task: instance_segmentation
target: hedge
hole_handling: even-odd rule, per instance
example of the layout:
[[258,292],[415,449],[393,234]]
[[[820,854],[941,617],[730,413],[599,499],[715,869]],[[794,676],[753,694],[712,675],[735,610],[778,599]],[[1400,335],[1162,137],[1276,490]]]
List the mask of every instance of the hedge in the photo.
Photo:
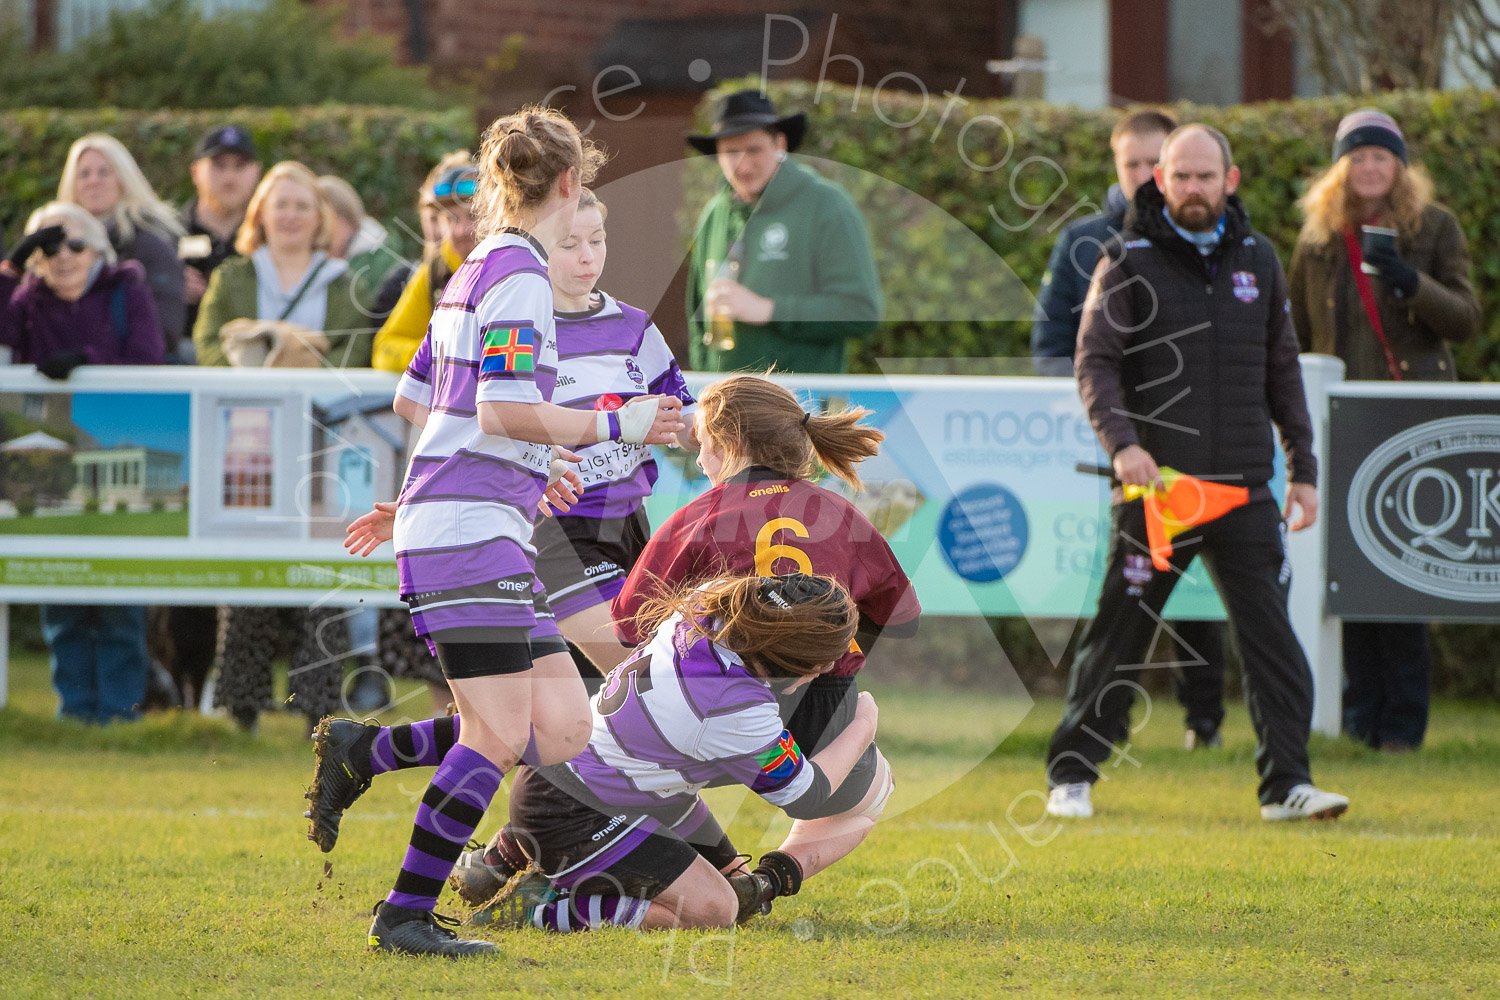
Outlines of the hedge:
[[[1102,200],[1114,173],[1107,140],[1118,112],[1003,100],[951,101],[943,96],[881,91],[877,107],[869,89],[798,82],[772,83],[770,93],[781,112],[805,110],[810,121],[801,153],[835,162],[830,171],[854,196],[870,222],[889,306],[885,330],[855,361],[856,370],[876,371],[878,358],[1027,358],[1030,323],[1019,313],[1016,290],[1004,293],[1002,262],[1033,293],[1038,286],[1058,230]],[[1400,122],[1414,156],[1433,176],[1438,198],[1457,212],[1474,254],[1474,277],[1486,323],[1482,336],[1458,349],[1461,378],[1492,380],[1500,373],[1500,266],[1500,159],[1500,95],[1493,91],[1395,93],[1218,107],[1181,104],[1169,110],[1181,121],[1200,120],[1221,128],[1230,139],[1243,176],[1240,192],[1257,228],[1269,235],[1287,261],[1301,222],[1295,202],[1310,178],[1328,165],[1335,125],[1350,110],[1370,103],[1389,112]],[[702,205],[715,178],[710,161],[689,173],[688,209]],[[1001,260],[977,258],[960,244],[959,228],[976,235]],[[699,124],[707,124],[719,97],[753,80],[722,85],[698,106]],[[933,298],[950,297],[957,311],[933,316]],[[905,199],[891,198],[892,182],[914,193]]]
[[370,215],[388,224],[397,215],[415,230],[415,193],[429,168],[442,154],[456,148],[472,148],[476,133],[471,113],[466,109],[427,113],[406,108],[326,106],[225,111],[161,111],[24,109],[0,114],[0,223],[13,241],[30,211],[54,197],[68,148],[79,136],[99,130],[115,136],[130,149],[159,195],[173,204],[183,204],[193,193],[188,171],[195,144],[205,131],[231,121],[249,130],[265,163],[297,158],[319,173],[330,172],[346,178],[361,194]]

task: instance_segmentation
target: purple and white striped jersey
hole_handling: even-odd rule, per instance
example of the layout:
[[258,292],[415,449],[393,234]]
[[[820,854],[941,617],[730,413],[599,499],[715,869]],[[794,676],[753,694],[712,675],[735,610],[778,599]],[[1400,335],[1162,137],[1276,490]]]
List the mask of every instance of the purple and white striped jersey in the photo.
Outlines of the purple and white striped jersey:
[[533,624],[534,550],[529,542],[552,455],[551,447],[484,434],[479,425],[476,406],[481,402],[539,403],[550,398],[556,373],[556,345],[545,253],[525,234],[506,232],[483,241],[453,275],[435,309],[427,336],[399,384],[398,393],[428,407],[429,417],[414,450],[395,519],[394,536],[402,596],[423,598],[421,612],[412,615],[419,635],[450,626]]
[[[600,291],[600,307],[583,312],[559,312],[555,315],[558,355],[557,379],[553,402],[575,409],[614,410],[640,394],[674,395],[683,402],[685,418],[691,419],[693,400],[677,362],[649,315]],[[585,488],[582,498],[567,512],[568,517],[611,518],[629,516],[650,495],[658,474],[650,446],[611,442],[603,442],[574,450],[582,457],[577,466]]]
[[706,639],[678,615],[659,627],[652,638],[612,671],[592,705],[593,727],[589,745],[566,765],[606,809],[657,815],[676,828],[694,827],[708,812],[697,793],[715,779],[726,778],[747,786],[774,805],[783,808],[815,790],[815,771],[786,729],[770,684],[750,672],[736,654]]

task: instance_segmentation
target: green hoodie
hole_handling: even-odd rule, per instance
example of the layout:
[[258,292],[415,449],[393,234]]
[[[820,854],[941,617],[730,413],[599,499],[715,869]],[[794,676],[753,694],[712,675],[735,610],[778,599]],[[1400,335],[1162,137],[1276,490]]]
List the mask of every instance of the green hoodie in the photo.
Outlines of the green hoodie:
[[[869,336],[877,327],[883,306],[866,223],[846,192],[791,157],[782,164],[756,203],[748,205],[735,198],[727,183],[706,206],[696,228],[689,269],[687,296],[690,357],[694,369],[719,372],[764,369],[774,363],[779,370],[808,373],[847,372],[847,340]],[[702,342],[707,323],[701,305],[708,279],[707,261],[724,262],[731,244],[743,233],[744,249],[738,280],[751,290],[776,302],[772,320],[766,325],[736,324],[734,348],[724,352]]]

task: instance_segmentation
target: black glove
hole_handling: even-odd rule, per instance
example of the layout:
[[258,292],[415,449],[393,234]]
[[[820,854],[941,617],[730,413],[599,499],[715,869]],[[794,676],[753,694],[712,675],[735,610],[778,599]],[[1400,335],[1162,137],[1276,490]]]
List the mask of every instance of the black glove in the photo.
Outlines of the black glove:
[[7,259],[18,271],[23,269],[33,253],[39,249],[48,254],[55,254],[66,238],[66,231],[60,224],[42,228],[25,237],[12,251]]
[[87,357],[80,351],[67,351],[54,354],[37,364],[37,370],[49,378],[60,381],[66,380],[77,367],[87,363]]
[[1406,262],[1395,248],[1390,246],[1381,246],[1374,249],[1363,259],[1378,271],[1380,277],[1398,297],[1407,298],[1415,295],[1419,285],[1419,273]]

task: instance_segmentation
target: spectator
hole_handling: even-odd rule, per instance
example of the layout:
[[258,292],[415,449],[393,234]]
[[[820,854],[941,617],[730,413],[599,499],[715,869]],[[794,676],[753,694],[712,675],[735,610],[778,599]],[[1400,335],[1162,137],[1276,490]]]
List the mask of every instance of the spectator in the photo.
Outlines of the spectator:
[[184,280],[175,245],[183,230],[174,210],[158,198],[129,151],[115,137],[95,132],[75,141],[68,152],[57,193],[58,200],[78,204],[104,223],[118,259],[138,261],[143,267],[164,339],[167,360],[177,360],[184,331]]
[[[1089,281],[1103,248],[1123,230],[1126,210],[1138,187],[1150,180],[1166,136],[1177,126],[1174,120],[1160,111],[1144,110],[1123,116],[1113,127],[1110,143],[1117,179],[1107,192],[1106,211],[1074,221],[1063,230],[1053,248],[1042,282],[1033,321],[1031,345],[1034,365],[1038,375],[1072,377],[1075,344]],[[1177,696],[1186,713],[1185,745],[1190,749],[1221,745],[1219,730],[1224,717],[1225,638],[1221,623],[1213,621],[1176,620],[1170,623],[1182,652],[1172,676]]]
[[[431,192],[439,180],[450,168],[470,165],[473,159],[468,152],[460,150],[446,154],[428,174],[418,194],[417,209],[423,244],[422,262],[430,261],[438,252],[442,237],[439,228],[442,210]],[[372,314],[389,318],[419,264],[401,259],[391,266],[381,281],[372,306]],[[374,352],[374,367],[381,368],[381,354],[377,346]]]
[[[250,133],[239,125],[227,124],[213,128],[200,138],[189,170],[196,194],[184,207],[179,218],[186,233],[178,243],[178,256],[182,259],[186,305],[184,330],[191,335],[210,275],[224,261],[235,254],[234,240],[263,169]],[[173,606],[164,610],[166,618],[165,639],[171,650],[165,654],[171,663],[185,702],[204,693],[211,668],[218,611],[215,607]],[[186,361],[197,360],[190,335],[184,339],[178,353]],[[212,699],[202,699],[204,709]]]
[[[14,363],[32,363],[52,378],[65,378],[79,364],[161,364],[164,349],[154,304],[139,264],[130,260],[119,265],[105,227],[91,214],[73,203],[53,202],[34,213],[0,280],[1,301],[8,302],[0,329],[0,342],[11,348]],[[145,694],[148,668],[144,608],[132,606],[42,605],[42,628],[50,653],[52,683],[60,698],[59,715],[92,724],[134,719]],[[27,272],[16,287],[17,273],[22,266]]]
[[1049,814],[1080,818],[1092,815],[1091,788],[1116,742],[1127,736],[1134,687],[1120,674],[1143,662],[1178,575],[1202,552],[1242,650],[1247,696],[1258,741],[1256,755],[1262,818],[1269,820],[1334,817],[1348,809],[1348,799],[1311,785],[1307,752],[1312,710],[1312,674],[1287,615],[1290,580],[1282,521],[1270,490],[1274,453],[1270,424],[1279,426],[1290,469],[1286,515],[1292,531],[1311,527],[1317,515],[1316,460],[1282,269],[1270,241],[1252,230],[1235,192],[1240,178],[1225,137],[1204,125],[1188,125],[1168,136],[1152,182],[1137,189],[1122,236],[1096,268],[1078,341],[1077,377],[1085,407],[1121,484],[1145,487],[1160,481],[1158,463],[1192,475],[1247,487],[1248,502],[1192,530],[1175,544],[1169,569],[1158,571],[1140,546],[1147,533],[1142,502],[1115,503],[1107,567],[1097,615],[1086,630],[1072,667],[1067,704],[1048,751]]
[[[256,187],[234,245],[241,255],[224,261],[213,273],[203,299],[194,333],[200,364],[225,365],[237,351],[238,334],[254,332],[244,322],[270,324],[273,336],[328,348],[307,358],[340,367],[366,367],[370,342],[364,319],[354,303],[346,263],[330,258],[325,249],[333,233],[333,213],[319,193],[316,176],[302,164],[288,161],[274,165]],[[341,707],[342,658],[329,652],[350,650],[342,608],[290,609],[235,607],[221,609],[219,624],[219,673],[214,698],[242,728],[252,732],[271,694],[273,660],[278,632],[288,630],[297,635],[289,678],[293,705],[311,724]]]
[[[348,265],[354,302],[372,327],[382,323],[385,317],[373,315],[374,300],[378,291],[378,281],[391,260],[400,260],[399,253],[387,243],[388,233],[384,226],[366,214],[362,198],[348,182],[333,174],[318,177],[318,189],[333,211],[333,232],[328,251],[331,258],[344,261]],[[346,620],[352,652],[366,663],[356,674],[346,698],[350,712],[374,714],[392,702],[392,691],[388,674],[375,665],[379,610],[368,607],[354,610]]]
[[[459,150],[445,155],[427,176],[420,191],[418,209],[424,240],[423,258],[416,267],[401,262],[391,268],[377,297],[377,303],[389,302],[383,324],[373,338],[372,367],[403,374],[424,337],[436,303],[449,279],[478,242],[470,209],[476,172],[470,152]],[[376,653],[381,671],[386,675],[421,680],[427,684],[436,709],[440,712],[450,697],[446,681],[426,647],[412,632],[409,614],[395,609],[380,609]]]
[[449,279],[478,243],[471,207],[479,172],[472,166],[462,165],[449,167],[432,187],[431,198],[438,210],[435,216],[439,241],[437,249],[424,257],[422,265],[414,270],[399,301],[375,338],[372,363],[374,367],[393,372],[404,372],[424,337],[435,306]]
[[376,314],[375,303],[381,281],[392,262],[401,260],[385,226],[365,213],[363,201],[353,186],[343,179],[332,174],[318,177],[319,190],[333,211],[334,219],[333,234],[330,240],[329,255],[348,264],[355,301],[366,317],[368,327],[377,328],[384,322],[386,314]]
[[180,244],[180,255],[183,259],[187,307],[185,331],[193,332],[199,306],[211,274],[226,259],[235,255],[234,241],[252,195],[261,177],[262,167],[249,132],[235,125],[224,125],[211,130],[200,139],[190,171],[196,194],[183,209],[181,218],[187,237]]
[[161,364],[165,352],[155,309],[141,266],[135,261],[119,262],[104,225],[79,205],[54,201],[33,213],[26,226],[27,235],[12,252],[0,290],[8,301],[3,328],[4,343],[12,348],[12,363],[32,363],[49,376],[63,379],[81,364]]
[[842,189],[787,156],[800,145],[806,126],[805,114],[779,116],[766,96],[749,90],[729,95],[710,134],[687,136],[688,143],[702,154],[716,156],[727,183],[708,203],[697,223],[689,266],[687,300],[690,359],[696,369],[714,371],[777,368],[795,372],[847,372],[849,341],[873,334],[881,315],[881,293],[867,228],[852,200]]
[[[1472,287],[1470,258],[1464,235],[1451,211],[1432,200],[1432,183],[1423,170],[1408,166],[1405,140],[1397,123],[1385,113],[1365,108],[1343,118],[1336,132],[1333,165],[1314,181],[1301,202],[1306,219],[1294,251],[1289,277],[1293,320],[1304,350],[1340,357],[1351,380],[1455,380],[1454,358],[1447,342],[1469,340],[1478,330],[1480,313]],[[1344,622],[1344,730],[1369,745],[1391,751],[1413,750],[1423,742],[1428,717],[1431,656],[1425,622]],[[1363,255],[1360,227],[1367,224],[1396,229],[1396,245]],[[1366,262],[1377,271],[1373,278],[1360,267]]]
[[242,257],[227,260],[214,271],[202,302],[194,331],[200,364],[228,365],[223,331],[233,319],[267,320],[325,334],[327,343],[326,362],[335,367],[368,367],[370,340],[367,322],[353,301],[346,263],[330,258],[326,251],[333,232],[332,212],[318,190],[316,176],[299,162],[287,161],[274,165],[257,186],[234,244]]
[[1166,136],[1177,127],[1173,119],[1159,111],[1145,110],[1123,116],[1112,129],[1110,144],[1117,178],[1107,191],[1105,211],[1072,222],[1063,230],[1053,248],[1041,285],[1034,314],[1031,341],[1033,360],[1037,374],[1048,376],[1072,376],[1074,351],[1086,292],[1103,247],[1123,230],[1126,211],[1138,187],[1150,180]]

